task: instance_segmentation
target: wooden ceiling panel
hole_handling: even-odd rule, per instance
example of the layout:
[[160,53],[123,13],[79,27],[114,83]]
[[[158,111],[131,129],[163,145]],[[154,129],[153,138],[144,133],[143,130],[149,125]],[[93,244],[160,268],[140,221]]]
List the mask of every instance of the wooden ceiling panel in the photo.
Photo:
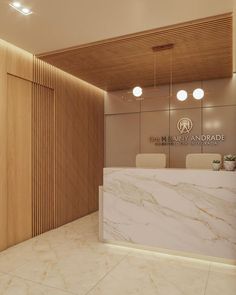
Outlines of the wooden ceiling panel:
[[232,54],[232,14],[226,14],[209,18],[174,26],[168,27],[103,41],[49,53],[41,54],[38,57],[51,64],[107,91],[111,91],[131,88],[137,85],[144,87],[152,86],[154,82],[154,54],[151,47],[174,43],[174,49],[162,51],[156,53],[157,63],[157,74],[156,78],[158,84],[167,84],[170,80],[170,69],[172,69],[173,82],[176,83],[219,78],[223,78],[232,76],[233,61]]

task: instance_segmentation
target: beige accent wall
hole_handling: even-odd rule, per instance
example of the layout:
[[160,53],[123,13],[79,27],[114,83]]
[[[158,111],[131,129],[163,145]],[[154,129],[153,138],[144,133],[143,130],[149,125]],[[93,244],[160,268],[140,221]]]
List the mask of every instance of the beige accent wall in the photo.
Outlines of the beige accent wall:
[[11,246],[32,237],[32,210],[31,187],[31,108],[32,82],[10,75],[8,75],[7,82],[7,135],[7,188],[8,189],[7,196],[7,208],[8,246]]
[[169,111],[163,111],[141,112],[141,119],[140,123],[141,131],[140,135],[141,143],[140,149],[141,151],[145,151],[145,153],[165,153],[167,156],[167,166],[169,166],[169,147],[167,146],[155,146],[154,144],[150,144],[149,138],[148,134],[169,134]]
[[140,129],[139,131],[140,123],[140,115],[137,113],[129,114],[119,114],[112,116],[106,117],[105,127],[106,141],[106,160],[107,166],[134,166],[136,154],[139,153],[140,147],[140,141],[139,143],[140,135]]
[[[230,153],[236,154],[236,136],[235,132],[236,112],[236,73],[232,79],[224,79],[203,81],[202,86],[205,91],[205,98],[201,101],[197,101],[191,95],[186,101],[181,102],[176,99],[176,94],[178,90],[185,89],[191,94],[195,88],[201,87],[201,82],[198,81],[189,83],[173,85],[172,89],[168,86],[159,86],[157,90],[149,89],[144,89],[144,95],[145,99],[142,101],[128,101],[131,97],[126,91],[122,91],[107,93],[105,99],[105,165],[109,167],[114,166],[135,166],[135,157],[137,153],[166,153],[169,167],[185,167],[185,158],[188,153],[208,152],[225,154]],[[156,146],[148,140],[150,136],[180,135],[176,126],[179,119],[185,117],[189,117],[193,122],[193,128],[190,134],[194,135],[199,134],[225,134],[225,141],[215,145],[158,146]],[[173,94],[170,99],[171,92]]]

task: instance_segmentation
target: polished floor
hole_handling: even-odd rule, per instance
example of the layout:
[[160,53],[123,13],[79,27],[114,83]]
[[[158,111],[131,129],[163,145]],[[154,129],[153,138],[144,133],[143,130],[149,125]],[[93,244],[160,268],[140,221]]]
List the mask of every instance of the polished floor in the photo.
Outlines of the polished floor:
[[98,215],[95,213],[78,220],[9,249],[0,254],[0,295],[43,295],[47,294],[56,295],[76,294],[81,295],[131,295],[135,294],[146,295],[236,295],[236,267],[213,263],[164,255],[146,251],[129,249],[100,243],[98,239]]

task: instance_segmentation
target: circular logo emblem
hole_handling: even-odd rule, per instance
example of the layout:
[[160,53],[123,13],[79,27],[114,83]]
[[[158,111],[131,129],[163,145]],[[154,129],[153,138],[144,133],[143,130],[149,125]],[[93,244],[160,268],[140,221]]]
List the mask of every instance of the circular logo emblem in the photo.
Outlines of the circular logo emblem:
[[193,127],[193,123],[192,123],[191,119],[187,118],[182,118],[178,121],[177,126],[177,127],[180,133],[183,134],[190,133],[190,131],[191,131]]

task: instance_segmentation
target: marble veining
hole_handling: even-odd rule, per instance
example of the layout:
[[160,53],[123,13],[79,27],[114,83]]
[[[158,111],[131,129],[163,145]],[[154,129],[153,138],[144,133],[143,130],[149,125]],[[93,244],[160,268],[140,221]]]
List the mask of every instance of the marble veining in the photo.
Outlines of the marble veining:
[[122,294],[137,295],[184,295],[236,295],[236,266],[221,264],[169,255],[164,255],[158,252],[146,251],[116,246],[100,242],[98,238],[98,216],[96,212],[90,215],[12,247],[0,253],[0,295],[67,295],[71,294],[78,295],[118,295]]
[[228,259],[236,260],[236,172],[201,170],[169,169],[146,169],[124,168],[104,168],[103,202],[103,218],[104,226],[103,236],[104,240],[119,242],[123,241],[141,245],[191,253]]

